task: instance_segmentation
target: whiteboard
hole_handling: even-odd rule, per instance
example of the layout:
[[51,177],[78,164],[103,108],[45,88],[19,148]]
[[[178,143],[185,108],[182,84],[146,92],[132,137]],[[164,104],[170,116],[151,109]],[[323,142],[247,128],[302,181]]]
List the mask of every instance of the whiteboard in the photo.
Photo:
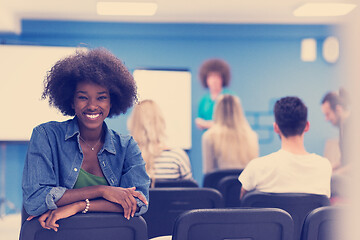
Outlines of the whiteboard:
[[190,149],[192,145],[191,138],[191,73],[187,71],[159,70],[135,70],[133,73],[138,89],[138,97],[140,101],[142,100],[149,99],[154,100],[160,107],[165,119],[166,125],[166,131],[168,139],[167,143],[169,147],[178,147],[184,149]]
[[32,129],[39,124],[45,122],[54,120],[62,121],[70,118],[64,117],[57,109],[50,107],[47,100],[41,100],[43,88],[43,81],[48,70],[60,59],[68,55],[75,53],[76,48],[68,47],[53,47],[31,46],[0,45],[0,81],[1,85],[0,92],[1,111],[0,126],[0,141],[27,141],[31,138]]

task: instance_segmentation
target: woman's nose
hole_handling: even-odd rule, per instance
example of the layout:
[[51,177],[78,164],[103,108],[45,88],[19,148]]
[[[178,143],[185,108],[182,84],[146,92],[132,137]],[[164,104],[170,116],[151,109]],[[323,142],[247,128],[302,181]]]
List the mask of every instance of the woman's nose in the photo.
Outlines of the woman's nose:
[[88,106],[89,110],[96,110],[98,106],[96,100],[94,100],[90,99],[88,103]]

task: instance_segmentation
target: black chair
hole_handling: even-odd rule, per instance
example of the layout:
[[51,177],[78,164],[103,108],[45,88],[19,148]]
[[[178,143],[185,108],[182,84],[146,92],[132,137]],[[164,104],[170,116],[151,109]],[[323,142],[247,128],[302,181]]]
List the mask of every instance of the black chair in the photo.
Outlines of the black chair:
[[224,199],[224,203],[225,207],[239,207],[241,206],[240,193],[242,184],[238,181],[238,176],[228,176],[221,179],[218,185],[218,189],[222,195]]
[[198,183],[195,180],[191,179],[170,180],[157,179],[155,182],[155,188],[163,188],[180,187],[199,187]]
[[180,216],[175,222],[172,240],[198,240],[202,239],[207,240],[231,239],[244,240],[293,240],[293,222],[291,216],[286,212],[280,209],[269,208],[257,209],[239,209],[201,209],[188,211]]
[[180,214],[188,210],[210,208],[219,208],[223,207],[223,200],[221,195],[217,190],[208,188],[154,188],[149,190],[149,209],[143,216],[147,223],[149,239],[160,236],[171,235],[172,233],[175,220]]
[[222,178],[229,176],[239,176],[243,170],[244,169],[227,169],[223,170],[218,170],[204,175],[203,186],[204,187],[218,189],[218,184]]
[[141,217],[134,217],[129,220],[125,219],[122,213],[105,213],[101,212],[97,213],[92,213],[94,212],[84,214],[80,213],[65,219],[62,219],[57,222],[60,226],[57,233],[56,231],[43,229],[36,218],[26,222],[27,213],[23,211],[22,216],[23,222],[21,227],[19,240],[77,240],[79,239],[94,240],[102,239],[111,240],[119,239],[124,240],[147,240],[147,226],[145,220]]
[[309,194],[301,193],[266,193],[255,191],[254,192],[250,192],[245,195],[241,202],[241,207],[253,207],[257,208],[262,207],[269,208],[278,208],[282,209],[286,211],[292,216],[294,224],[294,240],[299,240],[301,236],[301,230],[306,216],[314,209],[324,206],[331,205],[328,197],[324,195]]
[[341,212],[342,208],[337,207],[333,206],[328,206],[322,207],[316,209],[309,213],[305,220],[302,231],[302,235],[301,240],[337,240],[341,239],[339,232],[339,226],[341,222],[340,217]]

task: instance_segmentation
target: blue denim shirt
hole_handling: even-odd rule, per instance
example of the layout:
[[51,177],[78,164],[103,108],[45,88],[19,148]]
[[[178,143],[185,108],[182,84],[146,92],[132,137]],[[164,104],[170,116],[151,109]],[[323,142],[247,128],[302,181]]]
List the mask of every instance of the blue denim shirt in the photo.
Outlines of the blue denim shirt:
[[[23,201],[24,207],[28,214],[35,216],[41,215],[50,209],[56,209],[57,207],[55,203],[61,198],[67,189],[72,189],[76,182],[83,159],[83,153],[79,141],[79,129],[76,117],[64,122],[50,122],[42,124],[34,128],[29,144],[24,167],[22,184],[23,192]],[[110,129],[104,122],[105,134],[105,142],[98,154],[99,163],[103,173],[110,186],[127,188],[135,186],[137,191],[141,192],[148,201],[150,180],[145,169],[145,163],[141,155],[140,149],[134,139],[130,136],[121,135]],[[147,211],[147,206],[142,202],[136,198],[139,210],[135,215],[141,215]]]

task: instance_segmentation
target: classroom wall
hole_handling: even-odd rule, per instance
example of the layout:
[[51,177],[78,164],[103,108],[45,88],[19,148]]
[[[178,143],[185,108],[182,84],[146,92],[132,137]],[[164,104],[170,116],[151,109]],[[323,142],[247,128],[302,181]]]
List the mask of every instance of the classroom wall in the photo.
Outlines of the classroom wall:
[[[325,38],[337,34],[337,26],[325,25],[268,25],[248,24],[244,25],[228,24],[174,24],[74,22],[24,20],[22,24],[22,31],[21,35],[0,34],[0,43],[5,44],[55,46],[70,46],[105,47],[122,59],[131,71],[137,68],[155,68],[188,69],[192,74],[192,148],[188,151],[192,165],[194,178],[202,185],[201,138],[203,132],[197,129],[194,124],[199,100],[207,91],[201,87],[197,77],[199,65],[208,58],[217,57],[225,59],[232,68],[232,81],[230,85],[230,90],[240,97],[245,111],[250,122],[258,133],[260,141],[260,155],[264,155],[277,150],[280,146],[279,138],[272,132],[272,107],[276,99],[288,95],[295,95],[301,97],[308,106],[311,129],[306,135],[306,146],[309,151],[322,154],[325,139],[336,136],[336,130],[330,124],[326,123],[320,109],[320,101],[326,91],[336,89],[342,84],[341,67],[341,57],[338,63],[332,64],[326,63],[321,56],[321,45]],[[6,155],[6,195],[9,200],[21,206],[21,192],[19,185],[24,158],[27,147],[26,143],[2,143],[6,152],[0,156]],[[317,40],[317,59],[313,62],[302,62],[300,58],[300,49],[301,39],[311,37]],[[127,133],[126,124],[127,115],[110,120],[111,125],[120,126],[121,132]],[[9,162],[16,162],[17,166],[12,166]]]

